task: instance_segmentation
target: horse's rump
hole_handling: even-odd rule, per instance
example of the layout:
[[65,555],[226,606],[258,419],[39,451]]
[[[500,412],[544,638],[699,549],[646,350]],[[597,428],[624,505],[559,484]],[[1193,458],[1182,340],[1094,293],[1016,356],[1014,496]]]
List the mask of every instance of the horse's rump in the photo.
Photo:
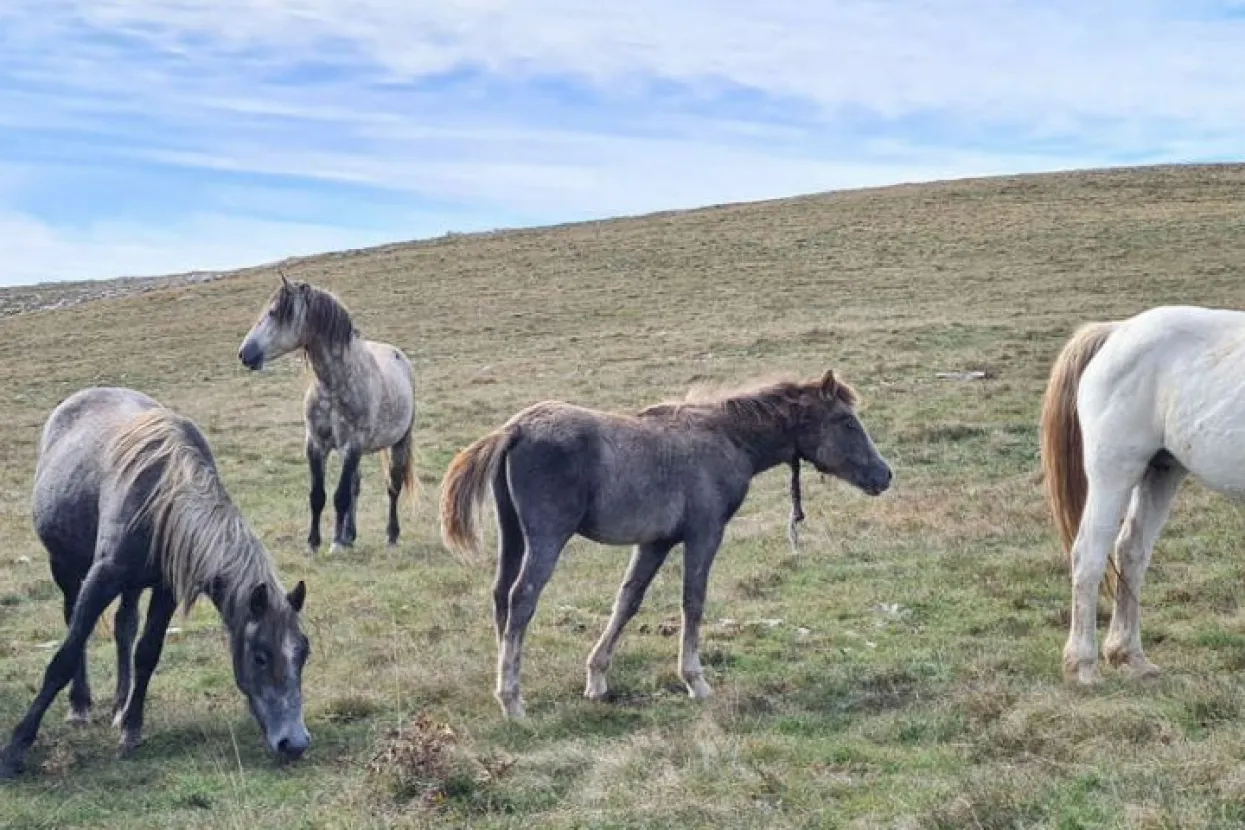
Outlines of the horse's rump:
[[1118,325],[1115,321],[1085,324],[1078,329],[1061,350],[1052,367],[1044,396],[1040,420],[1040,454],[1046,496],[1066,554],[1070,554],[1084,508],[1087,492],[1083,453],[1083,439],[1077,411],[1078,386],[1085,370]]

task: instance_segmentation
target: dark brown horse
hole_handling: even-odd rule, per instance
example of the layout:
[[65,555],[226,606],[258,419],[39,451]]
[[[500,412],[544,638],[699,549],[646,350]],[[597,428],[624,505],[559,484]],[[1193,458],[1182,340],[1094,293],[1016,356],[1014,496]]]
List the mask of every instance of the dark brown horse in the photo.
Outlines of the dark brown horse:
[[745,499],[752,477],[777,465],[806,461],[824,474],[838,476],[874,496],[888,489],[892,474],[856,415],[856,393],[828,372],[819,380],[775,382],[745,391],[652,406],[635,415],[606,413],[558,402],[543,402],[520,412],[499,429],[458,453],[443,480],[441,508],[442,539],[450,549],[466,554],[479,549],[475,515],[491,486],[498,513],[499,557],[494,596],[495,624],[500,649],[496,695],[508,718],[524,715],[520,680],[521,644],[539,597],[567,541],[576,533],[600,543],[637,545],[606,629],[589,658],[586,696],[598,700],[607,694],[605,674],[624,626],[636,612],[653,577],[675,544],[684,544],[683,627],[679,669],[692,698],[709,696],[699,656],[699,629],[709,571],[728,523]]

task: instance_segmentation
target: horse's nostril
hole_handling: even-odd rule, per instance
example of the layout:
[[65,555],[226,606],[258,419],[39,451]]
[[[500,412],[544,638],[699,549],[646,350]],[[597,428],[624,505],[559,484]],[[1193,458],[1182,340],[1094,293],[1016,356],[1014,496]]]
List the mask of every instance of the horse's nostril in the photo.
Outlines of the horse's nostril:
[[309,741],[294,742],[287,738],[283,738],[278,743],[276,748],[279,754],[285,757],[297,759],[306,751]]

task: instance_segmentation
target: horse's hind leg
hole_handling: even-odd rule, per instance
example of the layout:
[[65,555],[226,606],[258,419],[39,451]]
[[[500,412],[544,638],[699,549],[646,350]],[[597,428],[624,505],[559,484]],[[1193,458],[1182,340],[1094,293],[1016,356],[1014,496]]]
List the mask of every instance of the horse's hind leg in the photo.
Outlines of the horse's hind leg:
[[648,588],[667,556],[673,545],[666,542],[636,545],[626,574],[618,592],[609,622],[587,661],[587,680],[584,696],[590,699],[601,700],[606,696],[608,688],[605,676],[624,627],[638,611]]
[[1087,498],[1076,538],[1072,548],[1073,576],[1073,595],[1070,630],[1063,654],[1063,671],[1066,678],[1076,680],[1083,684],[1095,683],[1099,678],[1095,643],[1098,592],[1113,543],[1120,530],[1121,522],[1133,488],[1139,483],[1145,470],[1145,462],[1131,464],[1113,457],[1108,464],[1096,458],[1096,463],[1087,464]]
[[534,614],[539,597],[552,573],[563,547],[570,538],[570,532],[557,535],[527,536],[527,550],[509,596],[509,612],[499,654],[497,698],[508,718],[522,718],[525,713],[520,681],[523,641],[527,627]]
[[[58,563],[71,560],[57,552],[53,552],[51,556],[53,578],[63,594],[63,616],[67,629],[70,624],[82,585],[82,576],[75,568]],[[89,723],[92,700],[87,671],[87,662],[84,658],[75,671],[69,693],[69,709],[66,720],[71,723],[82,725]]]
[[27,754],[35,739],[44,714],[59,692],[75,677],[84,661],[87,641],[99,617],[121,591],[121,570],[109,560],[96,560],[83,581],[70,621],[68,635],[46,668],[40,690],[23,718],[15,728],[8,744],[0,753],[0,779],[13,777],[22,769]]
[[132,677],[134,639],[137,635],[138,621],[138,604],[142,590],[133,590],[123,593],[120,604],[114,618],[114,634],[117,656],[117,682],[112,713],[114,717],[123,707],[129,695]]
[[707,589],[709,572],[721,542],[723,529],[719,527],[700,536],[688,538],[684,545],[683,604],[682,638],[680,650],[680,673],[691,697],[700,700],[711,696],[711,689],[704,679],[699,650],[699,631]]
[[139,746],[144,716],[145,699],[150,680],[160,658],[167,629],[176,608],[176,596],[165,587],[157,586],[152,590],[142,637],[138,643],[134,659],[134,676],[124,708],[114,717],[114,724],[122,729],[120,748],[123,755]]
[[499,468],[493,483],[498,525],[498,557],[497,570],[493,591],[495,629],[499,647],[503,640],[510,612],[510,595],[521,568],[525,551],[525,541],[523,531],[508,486],[504,462]]
[[1185,473],[1184,469],[1171,463],[1162,463],[1148,468],[1141,482],[1134,490],[1123,528],[1116,542],[1116,560],[1121,571],[1115,594],[1115,605],[1109,629],[1104,642],[1104,655],[1112,665],[1126,665],[1139,677],[1157,676],[1159,670],[1143,653],[1140,635],[1140,597],[1145,575],[1155,543],[1169,515],[1172,503]]
[[400,533],[398,514],[398,503],[407,475],[411,459],[411,434],[409,430],[398,442],[390,448],[389,477],[387,484],[387,491],[389,499],[389,507],[387,531],[387,541],[390,546],[397,545]]
[[318,550],[321,544],[321,534],[320,529],[321,515],[326,502],[325,479],[325,450],[315,439],[308,435],[305,446],[306,456],[309,465],[310,483],[309,500],[311,513],[308,540],[308,547],[313,553]]

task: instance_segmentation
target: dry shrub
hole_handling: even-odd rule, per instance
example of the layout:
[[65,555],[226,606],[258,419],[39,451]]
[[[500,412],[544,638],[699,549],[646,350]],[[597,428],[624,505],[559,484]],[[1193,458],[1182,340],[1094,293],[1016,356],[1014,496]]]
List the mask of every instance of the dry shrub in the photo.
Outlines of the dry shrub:
[[488,758],[477,756],[461,745],[459,735],[449,725],[437,721],[423,712],[385,735],[381,746],[368,764],[368,771],[399,801],[417,801],[422,807],[433,808],[443,805],[450,799],[470,800],[473,795],[505,775],[515,764],[510,757]]

